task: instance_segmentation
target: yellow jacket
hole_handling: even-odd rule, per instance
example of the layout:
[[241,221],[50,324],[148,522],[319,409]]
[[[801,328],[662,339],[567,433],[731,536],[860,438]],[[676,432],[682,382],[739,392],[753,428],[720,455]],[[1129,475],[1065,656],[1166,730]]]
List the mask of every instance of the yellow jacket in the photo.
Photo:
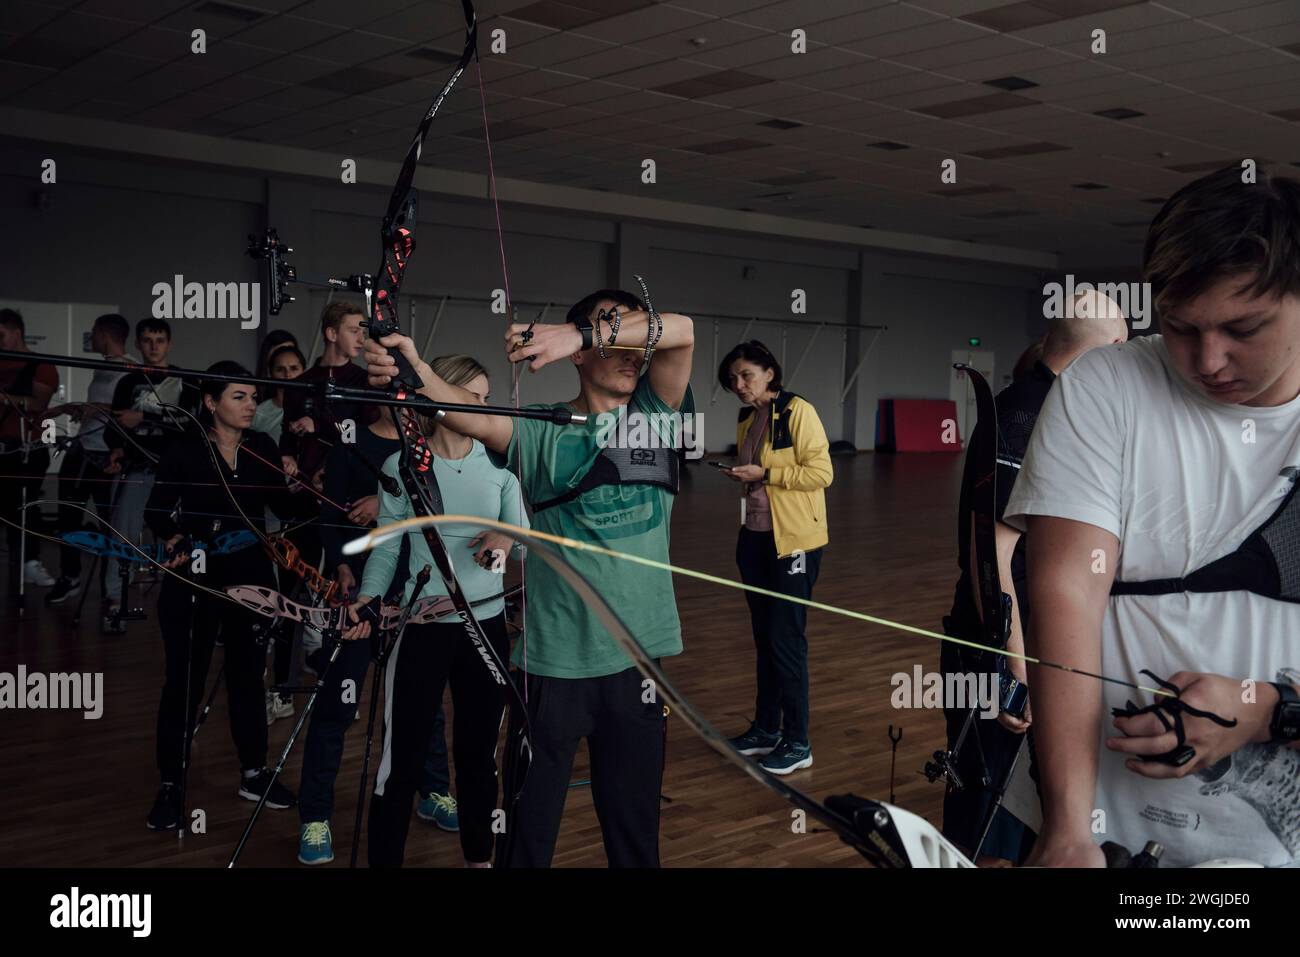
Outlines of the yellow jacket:
[[[779,557],[787,557],[797,550],[807,552],[828,544],[828,533],[824,489],[833,482],[833,470],[826,433],[814,407],[798,395],[782,390],[769,406],[769,426],[759,451],[759,464],[769,472],[765,489],[769,500],[776,548]],[[741,410],[737,431],[737,449],[742,448],[749,429],[756,419],[754,408],[746,406]]]

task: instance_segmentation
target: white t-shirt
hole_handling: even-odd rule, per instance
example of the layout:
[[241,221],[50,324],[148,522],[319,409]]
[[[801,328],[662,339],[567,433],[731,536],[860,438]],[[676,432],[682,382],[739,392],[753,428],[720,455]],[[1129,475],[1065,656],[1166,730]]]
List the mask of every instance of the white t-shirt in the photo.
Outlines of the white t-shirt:
[[[1288,468],[1300,467],[1300,397],[1277,407],[1258,408],[1214,402],[1189,386],[1174,369],[1160,335],[1086,352],[1058,378],[1040,414],[1003,520],[1023,531],[1027,515],[1046,515],[1083,522],[1111,532],[1121,540],[1116,580],[1137,581],[1183,576],[1231,552],[1275,511],[1293,483]],[[1272,866],[1300,860],[1300,750],[1272,745],[1247,745],[1217,765],[1176,780],[1150,780],[1126,769],[1123,756],[1104,747],[1104,739],[1116,734],[1109,711],[1131,699],[1141,707],[1152,702],[1151,696],[1112,684],[1102,684],[1106,716],[1097,732],[1101,752],[1095,807],[1105,812],[1105,832],[1097,836],[1137,851],[1149,839],[1165,845],[1164,863],[1183,867],[1217,857],[1239,857]],[[1178,671],[1204,672],[1263,682],[1279,680],[1280,669],[1300,666],[1300,605],[1241,591],[1111,597],[1102,625],[1102,673],[1151,687],[1141,668],[1165,678]]]
[[[114,427],[108,421],[109,413],[93,412],[85,417],[78,435],[80,444],[84,450],[106,455],[109,449],[103,432]],[[91,403],[110,405],[117,385],[127,371],[96,370],[88,385],[86,402]],[[137,363],[141,361],[128,353],[117,357],[103,357],[109,361]]]

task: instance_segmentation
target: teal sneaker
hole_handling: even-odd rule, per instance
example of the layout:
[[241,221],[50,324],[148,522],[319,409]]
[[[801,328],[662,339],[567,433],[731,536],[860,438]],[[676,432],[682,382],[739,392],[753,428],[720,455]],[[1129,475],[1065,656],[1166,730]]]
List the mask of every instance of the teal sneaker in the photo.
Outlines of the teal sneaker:
[[457,801],[449,794],[440,794],[433,792],[424,795],[417,806],[416,813],[420,819],[433,823],[442,830],[450,832],[459,832]]
[[779,733],[762,731],[752,723],[748,730],[740,736],[729,739],[729,743],[742,755],[751,756],[768,755],[779,744],[781,737]]
[[805,768],[812,767],[813,761],[810,744],[795,744],[783,739],[773,750],[759,761],[760,767],[772,774],[783,776]]
[[301,827],[298,861],[306,865],[328,864],[334,860],[332,848],[332,833],[329,821],[315,821],[304,823]]

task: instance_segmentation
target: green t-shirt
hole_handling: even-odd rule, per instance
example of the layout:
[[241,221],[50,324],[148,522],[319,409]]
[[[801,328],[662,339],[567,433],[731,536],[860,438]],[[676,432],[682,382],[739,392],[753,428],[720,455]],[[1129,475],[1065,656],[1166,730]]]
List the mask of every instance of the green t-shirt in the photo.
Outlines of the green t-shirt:
[[[534,675],[564,678],[598,677],[617,673],[634,666],[586,603],[531,549],[526,562],[526,629],[523,641],[516,642],[512,661]],[[575,539],[613,550],[667,563],[669,559],[669,528],[674,495],[662,487],[648,485],[606,485],[591,490],[573,500],[533,514],[534,529]],[[671,573],[606,556],[550,545],[598,591],[652,658],[671,656],[682,652],[681,632]],[[530,503],[542,503],[576,488],[602,450],[601,439],[610,427],[593,416],[587,424],[559,426],[538,420],[516,419],[506,463],[510,471],[521,471],[524,491]],[[642,377],[629,403],[627,411],[662,416],[678,414],[651,390],[648,376]],[[679,413],[694,413],[693,396],[688,388]],[[666,445],[671,442],[670,426],[656,429]]]

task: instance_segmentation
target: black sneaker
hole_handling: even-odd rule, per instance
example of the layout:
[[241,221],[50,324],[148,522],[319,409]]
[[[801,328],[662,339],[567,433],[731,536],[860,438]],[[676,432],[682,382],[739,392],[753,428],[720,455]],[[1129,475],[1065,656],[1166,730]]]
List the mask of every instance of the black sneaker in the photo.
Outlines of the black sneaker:
[[168,783],[164,783],[160,787],[152,809],[147,819],[147,827],[152,830],[177,830],[180,826],[181,810],[181,801],[179,789],[175,785]]
[[259,801],[265,792],[267,795],[266,806],[273,809],[284,809],[295,806],[296,802],[294,794],[280,784],[278,780],[272,782],[272,775],[270,769],[262,768],[253,777],[243,776],[238,794],[242,798],[252,801]]
[[50,605],[60,604],[68,598],[79,594],[81,587],[80,577],[69,578],[65,576],[60,576],[44,599],[45,604]]
[[780,732],[766,732],[759,729],[752,723],[750,728],[740,736],[729,739],[729,743],[742,755],[751,756],[763,756],[771,753],[781,740]]
[[809,743],[793,743],[783,738],[779,745],[759,762],[760,767],[772,774],[783,776],[812,766],[814,760]]

